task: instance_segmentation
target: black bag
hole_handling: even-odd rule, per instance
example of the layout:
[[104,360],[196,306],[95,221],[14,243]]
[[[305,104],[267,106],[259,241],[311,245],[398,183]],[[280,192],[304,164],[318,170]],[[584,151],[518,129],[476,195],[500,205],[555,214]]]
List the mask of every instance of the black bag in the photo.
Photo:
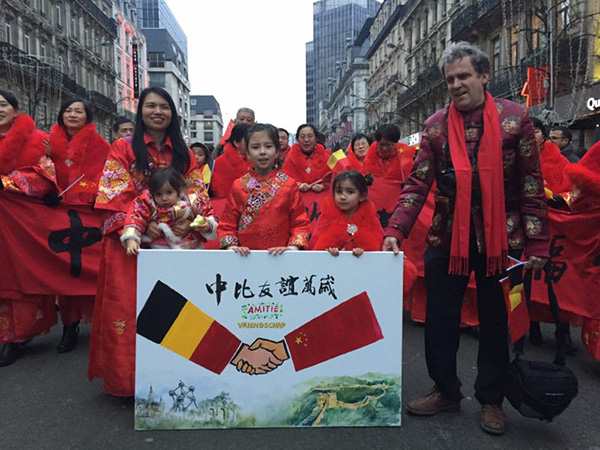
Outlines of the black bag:
[[[576,376],[570,369],[565,366],[565,346],[568,329],[564,323],[560,322],[559,310],[557,300],[547,271],[546,278],[550,308],[556,327],[557,352],[553,362],[537,361],[528,361],[520,358],[523,352],[525,337],[521,338],[515,345],[516,356],[509,368],[508,385],[506,393],[506,397],[514,408],[526,417],[550,421],[565,410],[578,393],[578,381]],[[525,275],[524,286],[526,300],[529,306],[532,277],[532,271],[528,270]]]

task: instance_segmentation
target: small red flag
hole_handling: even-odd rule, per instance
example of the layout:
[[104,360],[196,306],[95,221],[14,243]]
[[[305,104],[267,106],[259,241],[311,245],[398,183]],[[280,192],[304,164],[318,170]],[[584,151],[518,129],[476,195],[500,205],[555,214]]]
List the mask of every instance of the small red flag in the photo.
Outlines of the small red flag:
[[225,145],[225,143],[229,138],[231,135],[232,129],[234,128],[235,124],[233,121],[234,120],[230,120],[228,125],[223,136],[220,141],[220,145]]
[[300,327],[287,335],[285,339],[296,371],[307,368],[369,345],[383,338],[380,326],[376,317],[369,298],[366,292],[362,293],[342,303]]

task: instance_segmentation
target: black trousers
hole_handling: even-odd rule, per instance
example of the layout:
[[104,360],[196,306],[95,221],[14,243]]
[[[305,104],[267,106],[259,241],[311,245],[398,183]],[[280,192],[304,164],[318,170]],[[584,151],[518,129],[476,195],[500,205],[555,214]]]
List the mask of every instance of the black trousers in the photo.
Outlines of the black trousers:
[[[444,250],[428,247],[425,253],[425,279],[427,291],[427,309],[425,331],[425,347],[426,359],[429,375],[443,394],[451,398],[460,399],[462,395],[460,390],[461,382],[458,377],[456,360],[460,339],[460,323],[462,300],[468,284],[469,276],[448,275],[450,253]],[[470,272],[474,271],[476,276],[478,309],[480,328],[477,364],[478,372],[475,384],[475,396],[481,404],[501,404],[504,398],[509,362],[508,328],[506,307],[502,287],[499,282],[500,276],[486,277],[486,255],[478,253],[473,242],[471,242],[469,258]]]

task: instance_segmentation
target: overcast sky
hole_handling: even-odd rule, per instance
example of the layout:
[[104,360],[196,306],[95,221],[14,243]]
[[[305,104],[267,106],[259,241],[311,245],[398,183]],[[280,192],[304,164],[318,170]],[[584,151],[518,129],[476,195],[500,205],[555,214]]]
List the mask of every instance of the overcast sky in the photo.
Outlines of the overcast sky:
[[188,46],[189,75],[192,95],[214,95],[221,107],[225,128],[239,107],[246,106],[255,110],[257,121],[270,123],[294,133],[299,124],[304,123],[306,118],[305,85],[305,44],[312,40],[312,0],[202,0],[198,1],[180,0],[167,0],[168,5],[187,36]]

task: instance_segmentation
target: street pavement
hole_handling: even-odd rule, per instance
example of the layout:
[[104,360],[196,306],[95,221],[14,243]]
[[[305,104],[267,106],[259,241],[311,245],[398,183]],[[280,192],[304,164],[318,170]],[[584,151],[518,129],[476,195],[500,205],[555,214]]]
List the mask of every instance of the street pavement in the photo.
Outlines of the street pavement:
[[[137,432],[133,430],[133,399],[117,398],[104,394],[100,380],[87,381],[87,359],[90,325],[82,326],[79,348],[68,354],[57,354],[55,350],[61,331],[58,326],[48,335],[36,338],[28,345],[25,355],[11,366],[0,368],[0,450],[18,450],[75,449],[87,450],[130,449],[192,449],[196,450],[225,449],[366,449],[501,449],[522,450],[557,449],[600,450],[600,363],[589,356],[577,338],[578,354],[567,361],[579,378],[579,395],[565,412],[551,423],[521,417],[508,403],[504,405],[508,422],[508,431],[504,436],[495,437],[484,434],[479,427],[480,406],[472,395],[476,369],[477,340],[468,334],[462,334],[459,356],[459,370],[465,396],[460,413],[444,413],[432,418],[418,418],[404,414],[401,428],[333,428],[152,431]],[[430,390],[432,383],[428,377],[424,358],[423,327],[405,319],[403,353],[403,401]],[[543,326],[546,346],[540,349],[528,346],[527,358],[551,360],[554,348],[553,327]],[[578,330],[572,330],[574,339]]]

